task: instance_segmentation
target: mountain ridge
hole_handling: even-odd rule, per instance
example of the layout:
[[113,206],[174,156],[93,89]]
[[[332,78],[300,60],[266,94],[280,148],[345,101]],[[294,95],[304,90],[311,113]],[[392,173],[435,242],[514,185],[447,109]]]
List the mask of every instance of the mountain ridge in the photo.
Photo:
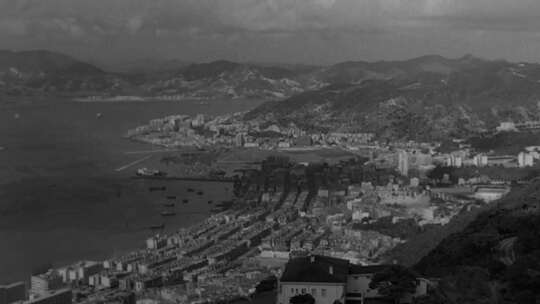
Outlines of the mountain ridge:
[[468,55],[458,58],[448,58],[438,55],[428,55],[401,61],[349,61],[322,67],[286,65],[273,66],[267,64],[241,63],[224,60],[183,65],[171,69],[124,73],[109,72],[68,56],[48,51],[26,51],[22,52],[0,51],[0,96],[64,95],[76,97],[97,96],[98,99],[119,96],[135,96],[146,98],[179,100],[184,99],[260,99],[269,101],[245,115],[245,120],[258,119],[286,124],[293,122],[308,129],[374,132],[381,138],[398,139],[433,140],[487,131],[503,120],[523,121],[540,119],[540,63],[514,63],[503,60],[487,60]]

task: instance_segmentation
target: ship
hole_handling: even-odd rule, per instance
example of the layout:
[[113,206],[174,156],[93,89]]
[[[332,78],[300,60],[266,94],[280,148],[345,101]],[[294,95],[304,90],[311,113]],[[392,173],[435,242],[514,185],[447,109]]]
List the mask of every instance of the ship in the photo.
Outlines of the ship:
[[166,174],[168,173],[157,170],[153,170],[146,168],[141,168],[136,171],[136,175],[138,176],[151,177],[162,177],[168,175]]
[[165,225],[164,223],[160,223],[162,224],[158,224],[149,226],[149,229],[153,230],[157,230],[164,229]]
[[98,119],[102,117],[102,113],[96,113],[96,118],[98,118]]
[[176,215],[176,213],[172,211],[162,211],[161,214],[163,216],[172,216]]
[[213,202],[214,201],[210,200],[209,199],[208,204],[213,204]]

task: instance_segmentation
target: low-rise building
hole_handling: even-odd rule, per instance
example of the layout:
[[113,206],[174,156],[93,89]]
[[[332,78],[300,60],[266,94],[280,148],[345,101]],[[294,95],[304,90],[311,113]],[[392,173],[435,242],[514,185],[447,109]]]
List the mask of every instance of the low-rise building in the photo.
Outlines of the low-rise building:
[[12,303],[26,300],[27,298],[26,284],[23,282],[17,282],[12,284],[4,285],[0,285],[0,304],[8,304]]
[[61,289],[42,294],[33,298],[24,304],[71,304],[73,299],[72,290],[70,289]]
[[478,187],[477,187],[473,195],[474,198],[481,200],[488,203],[502,198],[504,196],[510,191],[510,187],[500,186],[480,186]]
[[59,289],[63,287],[63,280],[59,273],[53,270],[50,270],[45,273],[40,274],[31,276],[31,284],[30,293],[38,295],[47,294],[52,291]]
[[[352,265],[348,260],[318,255],[310,255],[310,256],[294,258],[288,262],[278,284],[277,304],[288,304],[291,298],[295,296],[309,294],[315,299],[315,303],[320,304],[349,303],[357,304],[374,303],[386,299],[375,290],[369,287],[372,278],[374,274],[378,273],[391,266],[386,265],[370,266]],[[427,294],[427,285],[428,281],[424,279],[416,279],[416,292],[413,294],[407,294],[400,301],[400,303],[412,303],[414,298]]]

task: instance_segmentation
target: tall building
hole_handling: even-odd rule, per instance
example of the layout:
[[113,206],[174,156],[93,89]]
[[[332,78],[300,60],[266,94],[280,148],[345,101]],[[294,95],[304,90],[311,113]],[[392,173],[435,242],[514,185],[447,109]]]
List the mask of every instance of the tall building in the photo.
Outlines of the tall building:
[[47,294],[52,291],[59,289],[63,287],[63,281],[61,276],[56,271],[50,270],[47,272],[42,274],[36,275],[31,276],[31,286],[30,290],[32,294],[40,295]]
[[534,162],[534,159],[532,155],[533,154],[522,152],[518,154],[518,164],[520,168],[533,166]]
[[245,142],[244,135],[243,133],[237,133],[235,137],[235,145],[238,147],[243,147]]
[[0,304],[9,304],[14,302],[23,301],[27,299],[26,284],[23,282],[19,282],[6,285],[0,285]]
[[398,171],[404,176],[408,176],[409,166],[409,154],[407,151],[403,150],[400,150],[398,154]]

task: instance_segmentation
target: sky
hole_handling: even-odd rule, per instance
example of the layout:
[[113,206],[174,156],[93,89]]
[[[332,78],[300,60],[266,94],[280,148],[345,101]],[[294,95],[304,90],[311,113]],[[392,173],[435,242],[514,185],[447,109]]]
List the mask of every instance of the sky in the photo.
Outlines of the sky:
[[26,50],[31,49],[45,49],[62,52],[85,60],[108,63],[133,61],[150,58],[157,60],[176,59],[189,62],[199,62],[223,59],[236,61],[329,64],[343,61],[404,59],[429,54],[438,54],[449,57],[459,57],[468,54],[490,59],[503,59],[518,61],[540,62],[540,1],[536,0],[0,0],[0,49]]

